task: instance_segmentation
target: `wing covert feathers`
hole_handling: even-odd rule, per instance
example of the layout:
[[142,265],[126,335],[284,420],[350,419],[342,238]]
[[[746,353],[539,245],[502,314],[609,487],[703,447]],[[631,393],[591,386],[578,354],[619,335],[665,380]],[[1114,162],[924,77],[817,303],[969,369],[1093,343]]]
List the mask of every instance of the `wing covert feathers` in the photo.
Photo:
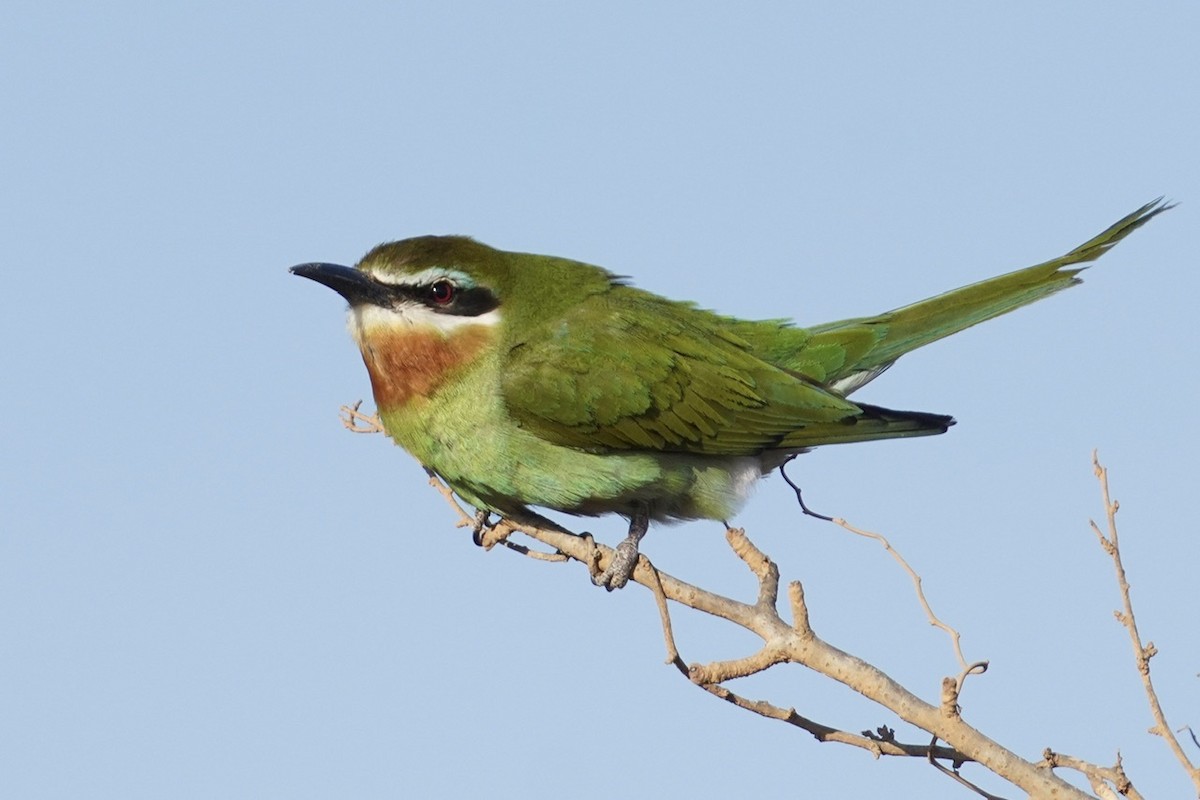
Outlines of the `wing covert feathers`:
[[618,283],[519,332],[505,355],[500,387],[507,407],[516,423],[557,444],[590,451],[635,450],[730,456],[754,455],[768,451],[795,451],[823,444],[938,434],[955,422],[949,416],[891,410],[852,402],[844,396],[873,379],[904,353],[1040,299],[1079,282],[1078,273],[1136,229],[1172,206],[1159,199],[1142,207],[1067,254],[1047,262],[989,279],[877,316],[845,320],[803,329],[779,320],[749,321],[728,318]]

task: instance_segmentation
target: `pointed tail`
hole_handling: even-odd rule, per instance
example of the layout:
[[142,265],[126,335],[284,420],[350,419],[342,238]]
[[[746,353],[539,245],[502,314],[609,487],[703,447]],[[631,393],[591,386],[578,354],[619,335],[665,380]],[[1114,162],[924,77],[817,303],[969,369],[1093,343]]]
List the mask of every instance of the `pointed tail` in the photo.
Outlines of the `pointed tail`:
[[[1095,237],[1059,258],[960,288],[874,317],[845,320],[812,327],[808,346],[858,344],[849,348],[859,352],[839,369],[827,376],[828,385],[839,393],[848,394],[878,375],[900,356],[910,351],[984,321],[1011,311],[1081,282],[1077,275],[1084,267],[1074,266],[1095,261],[1129,234],[1159,214],[1173,207],[1159,198],[1128,215]],[[874,342],[863,348],[863,340]]]

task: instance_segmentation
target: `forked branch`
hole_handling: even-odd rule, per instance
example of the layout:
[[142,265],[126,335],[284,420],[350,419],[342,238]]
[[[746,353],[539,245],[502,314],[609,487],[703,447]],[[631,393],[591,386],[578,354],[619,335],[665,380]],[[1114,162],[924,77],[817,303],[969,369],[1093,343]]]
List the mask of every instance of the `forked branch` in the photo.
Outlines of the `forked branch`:
[[[746,658],[707,664],[685,664],[674,641],[665,602],[659,602],[669,660],[693,683],[732,704],[808,731],[820,741],[839,742],[864,749],[876,756],[887,755],[950,761],[954,775],[964,762],[977,762],[1035,797],[1082,798],[1087,795],[1059,778],[1047,766],[1023,759],[966,723],[957,710],[957,695],[962,680],[948,677],[938,704],[929,703],[914,695],[878,668],[823,641],[812,629],[800,582],[787,585],[792,622],[785,621],[776,608],[780,578],[777,565],[753,545],[742,529],[727,530],[728,544],[759,581],[758,595],[754,603],[746,603],[698,587],[656,569],[643,554],[631,579],[649,588],[656,596],[733,623],[760,636],[764,645]],[[935,736],[930,744],[899,743],[890,727],[857,734],[806,718],[793,709],[740,696],[722,684],[726,681],[746,676],[781,663],[801,664],[841,683],[889,709],[901,719]],[[578,561],[594,573],[605,568],[615,552],[588,535],[569,532],[547,520],[533,517],[526,519],[506,519],[483,531],[477,539],[488,549],[502,543],[530,556]],[[456,510],[460,527],[473,527],[477,520],[458,504],[451,491],[433,477],[431,481]],[[521,533],[550,548],[549,552],[514,546],[507,541],[513,533]]]
[[[987,662],[968,663],[962,653],[959,632],[936,617],[923,592],[920,576],[883,536],[851,526],[843,520],[823,517],[848,531],[878,541],[908,573],[928,620],[950,636],[960,668],[960,675],[943,679],[937,705],[921,700],[876,667],[821,640],[813,630],[801,583],[795,580],[787,585],[791,622],[785,622],[777,607],[780,585],[779,567],[750,541],[742,529],[727,529],[727,543],[758,581],[758,596],[752,604],[711,592],[657,570],[644,555],[640,557],[631,579],[649,588],[657,601],[668,659],[693,684],[737,707],[801,728],[823,742],[839,742],[864,749],[876,756],[921,757],[983,797],[993,798],[958,772],[966,762],[976,762],[1034,797],[1083,798],[1088,795],[1059,778],[1052,770],[1066,768],[1085,775],[1097,797],[1142,800],[1118,760],[1108,768],[1048,749],[1036,763],[1021,758],[963,721],[958,701],[966,677],[986,670]],[[857,734],[804,717],[793,708],[740,696],[723,684],[784,663],[800,664],[844,684],[933,736],[929,744],[901,743],[888,725]],[[537,515],[491,522],[487,513],[470,514],[459,504],[451,489],[430,473],[430,483],[458,513],[458,527],[471,527],[476,543],[489,550],[498,545],[538,560],[580,562],[594,575],[606,569],[616,552],[585,534],[572,533]],[[1152,642],[1141,642],[1120,550],[1115,518],[1119,505],[1110,498],[1107,473],[1093,454],[1094,470],[1102,488],[1108,535],[1093,521],[1090,527],[1113,562],[1124,607],[1115,617],[1127,629],[1155,724],[1151,731],[1164,739],[1200,793],[1200,771],[1193,765],[1168,723],[1150,678],[1150,661],[1157,651]],[[758,635],[763,643],[759,650],[740,659],[689,665],[681,658],[672,630],[668,601],[726,620]],[[346,429],[362,434],[383,431],[379,418],[361,412],[357,403],[341,408]],[[529,547],[509,540],[517,532],[549,547],[549,551]]]

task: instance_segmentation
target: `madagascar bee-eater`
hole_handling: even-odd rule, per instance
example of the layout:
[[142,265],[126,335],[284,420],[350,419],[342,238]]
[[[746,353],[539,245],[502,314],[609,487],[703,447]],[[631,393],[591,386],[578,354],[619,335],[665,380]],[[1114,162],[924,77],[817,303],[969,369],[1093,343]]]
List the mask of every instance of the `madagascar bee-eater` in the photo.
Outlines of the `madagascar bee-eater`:
[[593,579],[610,590],[625,585],[636,564],[638,543],[652,520],[729,519],[742,506],[756,481],[794,455],[820,445],[944,433],[955,420],[940,414],[892,410],[847,399],[909,351],[1077,284],[1080,270],[1168,206],[1159,201],[1147,204],[1064,256],[877,315],[800,328],[781,320],[750,321],[724,316],[635,288],[602,268],[562,258],[502,251],[462,236],[422,236],[376,246],[354,268],[324,263],[299,264],[290,271],[331,287],[349,302],[349,327],[365,361],[380,419],[387,433],[477,510],[530,520],[534,506],[587,516],[613,512],[629,518],[629,533],[605,571]]

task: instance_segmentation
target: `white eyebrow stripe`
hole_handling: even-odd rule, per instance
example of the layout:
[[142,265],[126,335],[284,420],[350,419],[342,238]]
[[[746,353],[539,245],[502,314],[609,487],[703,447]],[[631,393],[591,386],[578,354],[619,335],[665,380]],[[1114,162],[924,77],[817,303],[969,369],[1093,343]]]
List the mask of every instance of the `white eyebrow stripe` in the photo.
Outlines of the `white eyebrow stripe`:
[[406,273],[398,274],[371,269],[369,273],[372,278],[380,283],[395,286],[428,286],[440,280],[449,280],[459,287],[465,289],[475,288],[476,283],[470,276],[460,270],[444,267],[437,266],[424,269],[414,273]]

